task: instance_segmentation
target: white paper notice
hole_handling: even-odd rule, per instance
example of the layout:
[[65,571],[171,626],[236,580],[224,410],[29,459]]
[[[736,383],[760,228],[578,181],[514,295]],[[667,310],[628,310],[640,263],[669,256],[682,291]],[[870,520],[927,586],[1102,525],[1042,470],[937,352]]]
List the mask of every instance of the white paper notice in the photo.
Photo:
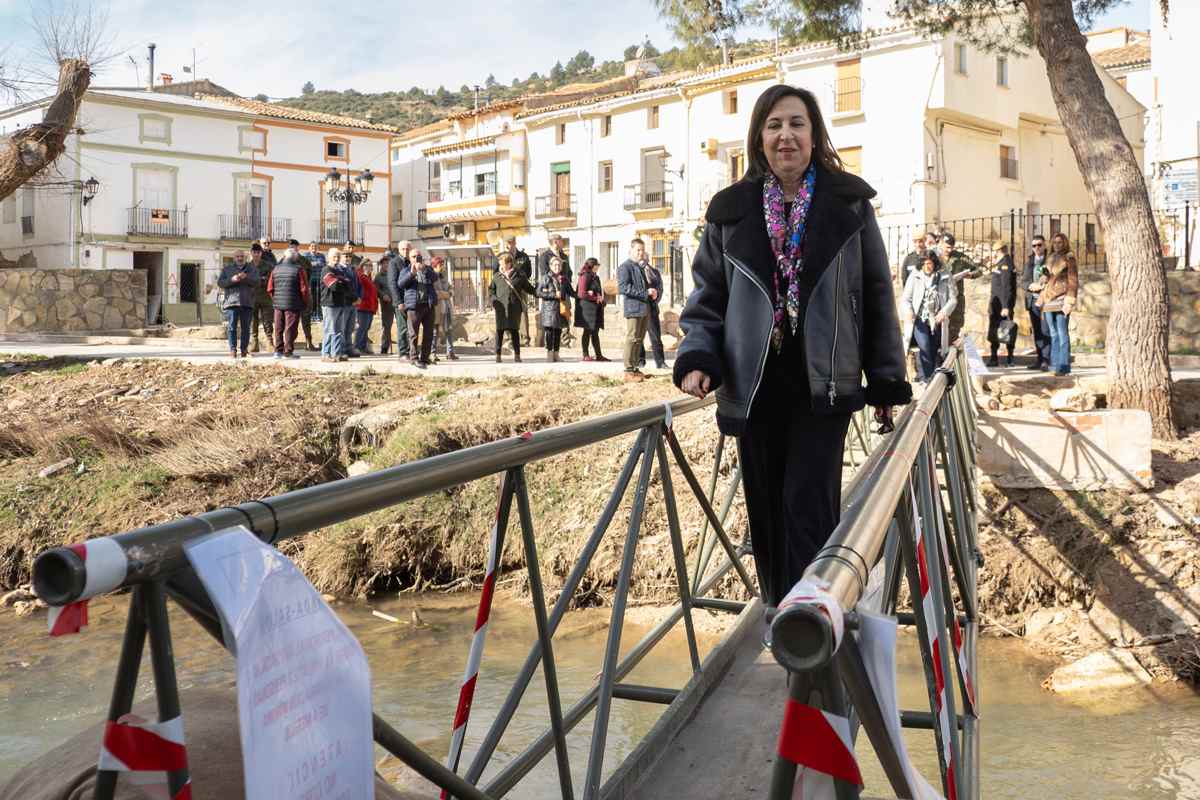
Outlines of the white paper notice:
[[981,357],[972,337],[968,334],[963,336],[963,345],[969,371],[973,375],[978,375],[987,374],[988,370]]
[[373,800],[374,780],[372,720],[369,666],[359,643],[290,560],[240,526],[209,535],[186,546],[187,556],[220,614],[237,662],[238,707],[247,800],[287,797],[299,800]]

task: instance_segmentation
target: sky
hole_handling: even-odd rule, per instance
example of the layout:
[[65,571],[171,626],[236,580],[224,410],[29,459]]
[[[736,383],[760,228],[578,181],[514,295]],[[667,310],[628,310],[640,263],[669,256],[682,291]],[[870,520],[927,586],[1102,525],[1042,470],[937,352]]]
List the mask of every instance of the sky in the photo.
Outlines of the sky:
[[[196,73],[244,96],[264,93],[273,98],[296,96],[307,80],[320,89],[376,91],[405,90],[415,85],[428,90],[484,83],[490,73],[505,85],[534,71],[544,74],[558,61],[567,62],[578,50],[586,50],[599,61],[619,59],[625,47],[647,37],[662,50],[675,44],[666,24],[658,18],[652,0],[447,0],[431,3],[412,0],[342,0],[334,4],[271,0],[211,0],[184,4],[173,0],[108,0],[107,7],[116,56],[97,77],[96,85],[134,85],[136,72],[128,56],[138,60],[141,80],[147,78],[146,43],[157,43],[155,73],[170,72],[177,81],[189,79],[181,68],[192,63],[195,48]],[[0,53],[19,63],[34,46],[29,24],[31,8],[78,3],[87,0],[0,0]],[[1117,26],[1149,27],[1149,0],[1131,0],[1097,21],[1097,28]]]

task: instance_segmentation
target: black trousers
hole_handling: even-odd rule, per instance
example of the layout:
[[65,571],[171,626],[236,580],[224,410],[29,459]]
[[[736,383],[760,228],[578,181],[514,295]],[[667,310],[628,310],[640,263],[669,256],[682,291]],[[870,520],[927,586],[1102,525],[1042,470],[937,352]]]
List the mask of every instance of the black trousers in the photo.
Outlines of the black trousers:
[[738,443],[748,520],[763,604],[776,606],[799,579],[819,549],[825,544],[839,520],[843,453],[850,415],[824,416],[783,408],[770,409],[764,413],[757,404]]
[[413,362],[429,363],[432,346],[433,324],[433,306],[421,305],[407,308],[407,326],[409,359]]
[[509,334],[513,351],[514,357],[520,359],[520,338],[516,329],[497,329],[495,336],[495,353],[497,356],[501,355],[503,343],[503,338],[505,333]]
[[581,338],[583,355],[586,358],[589,354],[589,343],[591,343],[596,358],[602,357],[600,342],[598,331],[584,328]]
[[560,350],[563,329],[556,327],[553,328],[547,327],[543,329],[543,338],[545,343],[545,347],[548,352],[555,352]]
[[1050,361],[1050,337],[1049,330],[1045,316],[1040,307],[1035,304],[1031,299],[1027,299],[1026,306],[1030,318],[1031,328],[1036,350],[1037,365],[1048,365]]
[[[665,366],[665,353],[662,338],[660,317],[657,303],[651,303],[649,309],[647,329],[651,344],[651,351],[657,367]],[[640,348],[639,363],[644,364],[646,360],[644,341]]]

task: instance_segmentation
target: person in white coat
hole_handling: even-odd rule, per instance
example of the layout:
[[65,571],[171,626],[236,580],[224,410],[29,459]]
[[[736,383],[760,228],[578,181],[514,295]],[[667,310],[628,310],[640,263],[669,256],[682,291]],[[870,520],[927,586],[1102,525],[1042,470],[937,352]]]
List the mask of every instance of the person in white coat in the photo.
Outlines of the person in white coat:
[[911,272],[905,284],[900,305],[900,311],[905,324],[904,341],[908,342],[915,338],[918,350],[918,380],[929,381],[938,367],[942,326],[956,307],[958,302],[955,284],[951,275],[939,269],[937,259],[928,254],[922,261],[920,269]]

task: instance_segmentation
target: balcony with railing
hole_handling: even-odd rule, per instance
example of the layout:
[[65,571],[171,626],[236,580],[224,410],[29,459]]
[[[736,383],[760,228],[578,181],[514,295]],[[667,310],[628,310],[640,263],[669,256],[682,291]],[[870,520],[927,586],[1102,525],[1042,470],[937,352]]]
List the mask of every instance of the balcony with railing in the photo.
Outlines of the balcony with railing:
[[173,209],[135,207],[127,209],[127,233],[131,235],[166,238],[186,238],[188,234],[188,211],[184,209]]
[[220,214],[219,219],[220,239],[225,240],[239,240],[250,241],[266,237],[274,241],[286,241],[292,238],[292,220],[288,218],[276,218],[257,215],[229,214]]
[[494,219],[525,215],[525,192],[520,190],[502,194],[495,173],[482,173],[448,181],[443,186],[429,191],[426,212],[429,223],[443,224],[449,222],[459,222]]
[[535,197],[534,218],[545,221],[575,219],[577,211],[577,204],[576,195],[571,193],[558,193],[550,195]]
[[671,210],[673,202],[673,184],[663,181],[626,185],[624,189],[624,210],[638,212],[647,212]]
[[834,90],[834,114],[854,114],[862,111],[862,81],[860,77],[852,76],[836,79]]
[[348,241],[360,245],[364,242],[365,228],[365,221],[357,221],[348,226],[344,218],[336,218],[319,219],[314,223],[316,230],[316,238],[319,244],[334,245],[343,245]]

